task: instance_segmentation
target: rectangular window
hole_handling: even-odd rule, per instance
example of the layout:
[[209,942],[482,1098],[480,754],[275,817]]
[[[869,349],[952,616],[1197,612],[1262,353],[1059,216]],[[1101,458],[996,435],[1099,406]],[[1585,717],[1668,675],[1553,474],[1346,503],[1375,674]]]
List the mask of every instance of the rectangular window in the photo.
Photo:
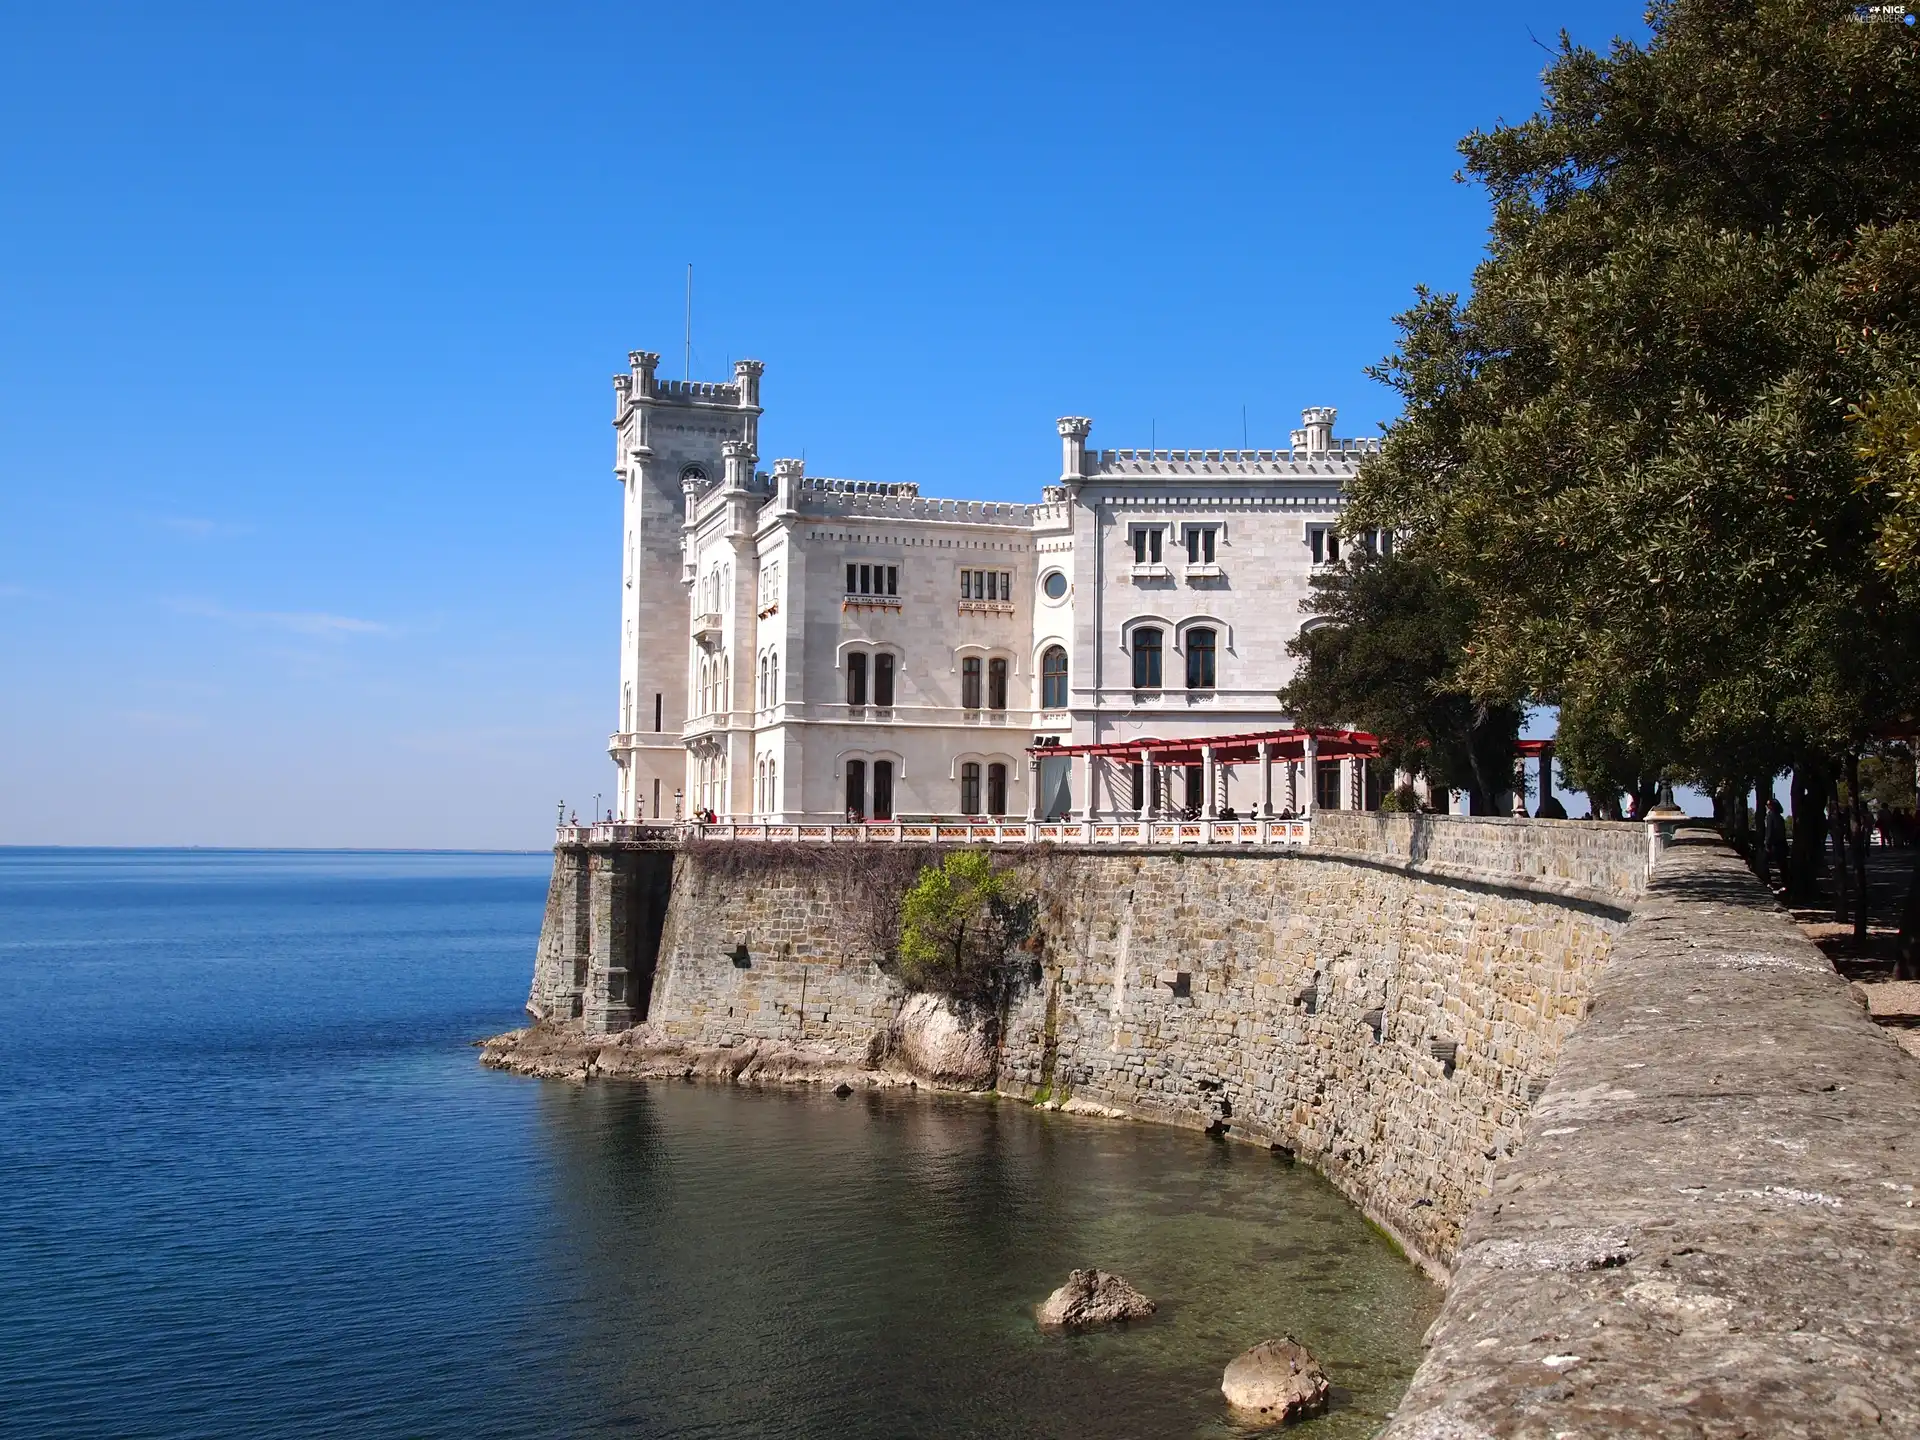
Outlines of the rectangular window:
[[1216,527],[1189,527],[1185,531],[1189,564],[1213,564],[1216,558]]
[[851,596],[894,597],[898,595],[898,567],[893,565],[847,563],[846,568],[846,593]]
[[960,598],[964,601],[995,601],[1010,602],[1012,593],[1012,573],[1008,571],[979,570],[965,569],[960,572],[961,592]]
[[1204,766],[1197,764],[1189,764],[1184,767],[1185,791],[1185,808],[1190,816],[1198,816],[1204,807],[1205,797]]
[[893,762],[881,760],[873,763],[872,817],[877,820],[889,820],[893,818]]
[[1003,711],[1007,708],[1008,662],[1002,658],[989,659],[987,670],[987,708],[996,711]]
[[662,729],[662,696],[661,692],[656,692],[654,711],[654,731],[658,734]]
[[1337,530],[1330,526],[1310,526],[1307,531],[1313,564],[1326,565],[1338,564],[1340,559],[1340,540]]
[[987,767],[987,814],[994,816],[1004,816],[1007,812],[1007,765],[995,762]]
[[1143,807],[1144,798],[1143,793],[1144,781],[1143,766],[1137,762],[1128,766],[1130,781],[1130,795],[1129,808],[1137,814]]
[[846,802],[846,817],[849,822],[864,820],[866,813],[866,766],[863,760],[848,760],[846,764],[845,794]]
[[1163,531],[1161,527],[1136,527],[1132,533],[1135,564],[1160,564],[1163,559],[1162,543]]
[[969,656],[962,659],[961,674],[961,706],[967,710],[980,710],[981,706],[981,692],[982,662],[978,656]]
[[895,656],[881,651],[874,656],[874,674],[873,678],[874,704],[879,707],[892,707],[894,700]]
[[1318,808],[1328,810],[1341,810],[1342,767],[1338,761],[1322,761],[1315,766],[1315,800]]
[[973,761],[961,765],[961,787],[960,806],[963,815],[972,816],[981,814],[981,766]]
[[850,653],[847,657],[847,703],[851,706],[865,706],[867,693],[867,656],[863,653]]
[[652,813],[655,820],[660,819],[660,791],[661,783],[659,779],[655,778],[652,783]]

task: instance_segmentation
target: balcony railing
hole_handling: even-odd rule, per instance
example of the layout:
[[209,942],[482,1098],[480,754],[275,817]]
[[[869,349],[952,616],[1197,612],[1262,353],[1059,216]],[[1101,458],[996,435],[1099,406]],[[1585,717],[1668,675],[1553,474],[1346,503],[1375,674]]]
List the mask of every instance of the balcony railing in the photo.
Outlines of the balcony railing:
[[1122,820],[991,821],[956,819],[856,824],[741,822],[650,824],[603,822],[592,825],[561,825],[556,832],[556,845],[637,844],[670,845],[690,840],[841,844],[1076,845],[1103,847],[1175,846],[1228,846],[1301,848],[1309,842],[1311,823],[1305,820],[1162,821]]

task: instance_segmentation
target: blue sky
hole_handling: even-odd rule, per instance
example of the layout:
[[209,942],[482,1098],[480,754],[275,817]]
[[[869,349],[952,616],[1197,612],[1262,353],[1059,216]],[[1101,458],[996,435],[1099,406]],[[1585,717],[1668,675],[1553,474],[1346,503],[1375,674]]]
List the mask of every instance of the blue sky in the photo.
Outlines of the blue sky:
[[1416,284],[1463,288],[1485,237],[1484,196],[1453,179],[1459,135],[1535,108],[1544,50],[1562,27],[1589,44],[1645,32],[1633,4],[1318,5],[100,5],[0,5],[0,843],[544,846],[560,798],[585,811],[610,785],[619,561],[608,382],[630,347],[662,350],[664,375],[681,374],[684,266],[695,264],[694,373],[715,379],[744,354],[767,362],[762,458],[805,453],[811,472],[917,482],[934,494],[1025,499],[1057,468],[1056,415],[1089,414],[1097,444],[1239,444],[1281,444],[1304,404],[1337,404],[1342,434],[1377,433],[1392,397],[1365,377]]

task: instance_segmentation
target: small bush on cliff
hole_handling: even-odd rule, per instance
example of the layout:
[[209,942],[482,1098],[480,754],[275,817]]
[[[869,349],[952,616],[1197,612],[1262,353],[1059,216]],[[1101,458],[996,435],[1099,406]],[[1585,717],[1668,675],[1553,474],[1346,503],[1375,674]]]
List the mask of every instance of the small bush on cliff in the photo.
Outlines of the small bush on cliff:
[[962,850],[944,855],[938,863],[923,867],[901,903],[898,960],[901,976],[910,986],[971,1000],[995,999],[1007,980],[1007,953],[1031,927],[1033,905],[1009,870],[996,869],[985,850]]

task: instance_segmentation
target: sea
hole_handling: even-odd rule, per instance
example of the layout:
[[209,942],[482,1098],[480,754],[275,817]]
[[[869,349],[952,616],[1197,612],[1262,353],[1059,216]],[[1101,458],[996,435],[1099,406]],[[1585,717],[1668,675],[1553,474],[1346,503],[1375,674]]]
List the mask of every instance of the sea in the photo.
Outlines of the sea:
[[[1253,1343],[1285,1332],[1308,1344],[1334,1377],[1333,1407],[1289,1434],[1323,1440],[1375,1433],[1405,1390],[1439,1294],[1321,1178],[1264,1150],[1170,1129],[1062,1115],[1005,1100],[738,1088],[686,1082],[566,1084],[483,1070],[474,1041],[520,1024],[550,865],[549,855],[0,848],[0,1435],[30,1437],[956,1437],[1182,1437],[1242,1434],[1217,1389],[1226,1362]],[[1118,1271],[1160,1303],[1150,1321],[1094,1334],[1040,1333],[1031,1308],[1079,1265]]]

